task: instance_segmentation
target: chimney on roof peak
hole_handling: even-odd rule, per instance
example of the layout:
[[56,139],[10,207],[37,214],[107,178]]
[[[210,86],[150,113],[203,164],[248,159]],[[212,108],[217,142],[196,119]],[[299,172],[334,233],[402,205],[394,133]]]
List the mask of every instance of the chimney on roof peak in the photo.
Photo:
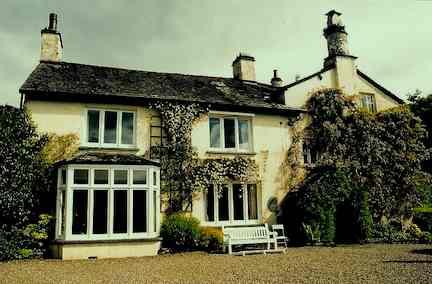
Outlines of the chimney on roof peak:
[[233,70],[233,75],[234,79],[244,80],[249,81],[256,81],[255,64],[255,58],[245,53],[240,53],[233,62],[232,64]]
[[277,71],[279,70],[274,69],[273,72],[273,78],[271,80],[271,85],[275,87],[282,87],[283,84],[283,80],[279,77],[278,76]]
[[40,61],[56,62],[60,62],[62,58],[62,51],[63,47],[61,34],[57,30],[57,14],[53,13],[49,13],[49,22],[47,27],[41,30],[41,50]]

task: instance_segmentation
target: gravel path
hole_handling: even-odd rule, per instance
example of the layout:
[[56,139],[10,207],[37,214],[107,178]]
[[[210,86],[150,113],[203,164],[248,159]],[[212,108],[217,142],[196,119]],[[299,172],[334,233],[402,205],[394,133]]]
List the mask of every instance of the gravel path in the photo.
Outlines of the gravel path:
[[47,260],[17,261],[5,263],[0,263],[0,283],[140,283],[144,282],[155,283],[195,283],[210,282],[224,283],[228,282],[247,283],[268,282],[277,283],[427,283],[432,283],[432,246],[422,245],[351,245],[332,248],[318,247],[289,248],[286,254],[237,256],[217,255],[210,255],[200,252],[152,257],[117,259],[72,261]]

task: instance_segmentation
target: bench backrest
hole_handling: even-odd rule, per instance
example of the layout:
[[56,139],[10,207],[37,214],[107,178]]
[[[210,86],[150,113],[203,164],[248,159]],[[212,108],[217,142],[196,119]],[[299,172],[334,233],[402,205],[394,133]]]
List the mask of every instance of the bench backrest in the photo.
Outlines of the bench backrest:
[[253,239],[268,238],[269,236],[269,232],[267,227],[265,226],[256,226],[252,227],[225,227],[224,230],[224,234],[229,234],[232,239]]

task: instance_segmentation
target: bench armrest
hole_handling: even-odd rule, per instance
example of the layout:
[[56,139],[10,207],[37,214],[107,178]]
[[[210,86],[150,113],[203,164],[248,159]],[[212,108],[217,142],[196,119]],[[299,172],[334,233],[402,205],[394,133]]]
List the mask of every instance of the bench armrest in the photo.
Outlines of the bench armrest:
[[269,232],[270,239],[271,238],[276,238],[278,235],[278,233],[276,232]]

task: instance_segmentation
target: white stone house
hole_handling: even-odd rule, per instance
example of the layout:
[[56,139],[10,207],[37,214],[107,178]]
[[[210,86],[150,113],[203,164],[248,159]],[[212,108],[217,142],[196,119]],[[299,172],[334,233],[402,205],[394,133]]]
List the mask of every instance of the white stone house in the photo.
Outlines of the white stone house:
[[[227,78],[140,71],[65,62],[62,58],[63,46],[55,14],[50,14],[49,26],[41,31],[42,41],[40,63],[20,87],[21,103],[31,114],[40,132],[63,134],[75,133],[80,139],[80,152],[76,157],[58,164],[58,182],[56,220],[56,255],[62,259],[151,255],[156,254],[160,245],[159,233],[161,204],[160,199],[160,175],[158,163],[145,154],[164,139],[159,114],[148,108],[148,102],[166,100],[188,103],[202,103],[210,105],[210,112],[193,124],[192,143],[200,158],[209,158],[245,156],[254,159],[259,168],[261,180],[247,185],[244,191],[237,181],[224,185],[221,195],[211,188],[193,198],[192,215],[208,226],[259,224],[265,222],[274,223],[277,217],[270,205],[281,201],[288,191],[283,164],[292,141],[291,119],[305,113],[304,106],[312,90],[324,87],[341,88],[346,94],[359,96],[359,104],[373,112],[402,104],[402,100],[357,69],[356,58],[349,53],[346,31],[340,20],[340,13],[330,10],[324,34],[328,42],[328,55],[321,70],[295,82],[285,85],[275,72],[270,84],[257,82],[255,76],[255,58],[241,53],[233,62],[233,78]],[[304,148],[305,164],[313,160],[311,150]]]

